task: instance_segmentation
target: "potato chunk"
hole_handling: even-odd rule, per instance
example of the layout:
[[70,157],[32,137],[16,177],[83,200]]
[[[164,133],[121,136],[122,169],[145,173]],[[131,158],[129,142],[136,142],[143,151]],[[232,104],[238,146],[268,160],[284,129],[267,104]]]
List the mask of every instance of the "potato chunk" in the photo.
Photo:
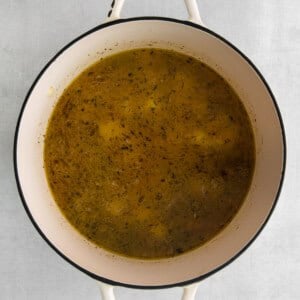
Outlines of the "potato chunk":
[[99,132],[100,136],[104,138],[106,140],[117,137],[121,135],[123,131],[123,129],[118,121],[108,121],[104,122],[101,122],[99,125]]
[[167,229],[165,225],[161,223],[159,223],[155,225],[151,228],[150,232],[155,238],[160,239],[164,239],[166,237],[167,233]]
[[222,114],[224,115],[219,116],[215,119],[207,123],[207,125],[203,128],[195,129],[189,136],[193,144],[200,145],[204,147],[218,147],[226,144],[230,146],[234,145],[237,139],[239,134],[239,130],[237,124],[231,121],[228,115]]

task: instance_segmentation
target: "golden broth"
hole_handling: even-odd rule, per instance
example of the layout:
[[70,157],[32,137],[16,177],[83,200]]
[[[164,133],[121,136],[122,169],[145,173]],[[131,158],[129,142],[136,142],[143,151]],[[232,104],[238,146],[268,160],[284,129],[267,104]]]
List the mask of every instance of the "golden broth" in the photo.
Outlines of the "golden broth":
[[238,96],[220,75],[196,59],[172,51],[157,49],[138,49],[120,53],[101,60],[87,69],[74,80],[61,96],[50,119],[45,139],[44,159],[48,181],[57,204],[70,223],[89,240],[106,249],[127,256],[143,258],[158,258],[174,256],[204,244],[229,223],[240,207],[250,186],[255,162],[254,138],[249,118]]

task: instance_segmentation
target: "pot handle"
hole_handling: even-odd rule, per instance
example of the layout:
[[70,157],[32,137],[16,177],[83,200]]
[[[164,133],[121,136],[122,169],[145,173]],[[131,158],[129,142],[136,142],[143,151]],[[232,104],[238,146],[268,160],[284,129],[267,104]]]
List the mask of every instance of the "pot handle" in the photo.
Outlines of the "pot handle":
[[[115,298],[113,290],[114,287],[111,285],[105,283],[99,282],[98,283],[98,284],[100,288],[102,299],[103,300],[115,300]],[[181,300],[194,300],[197,290],[199,283],[195,283],[195,284],[188,285],[183,288],[183,294]]]
[[115,288],[111,285],[97,281],[99,282],[97,282],[100,288],[101,296],[102,296],[102,300],[115,300],[115,298],[113,288]]
[[[189,16],[188,19],[191,22],[199,24],[203,26],[204,26],[203,22],[201,18],[196,0],[184,0],[187,11]],[[120,18],[120,16],[125,0],[113,0],[111,4],[111,8],[108,14],[107,22],[112,21]]]

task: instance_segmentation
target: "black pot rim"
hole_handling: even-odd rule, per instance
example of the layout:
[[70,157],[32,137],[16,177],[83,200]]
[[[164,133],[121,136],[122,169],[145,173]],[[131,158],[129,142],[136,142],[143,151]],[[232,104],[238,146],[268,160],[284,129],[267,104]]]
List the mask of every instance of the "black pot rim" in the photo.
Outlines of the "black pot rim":
[[[237,258],[249,247],[262,231],[273,212],[277,203],[282,187],[284,179],[286,163],[286,137],[283,123],[280,111],[274,96],[269,86],[261,73],[248,57],[232,44],[220,35],[209,29],[200,25],[187,21],[163,17],[153,17],[146,16],[124,19],[120,19],[99,25],[79,36],[65,46],[50,60],[38,75],[28,92],[23,103],[18,119],[15,132],[14,141],[13,157],[15,177],[19,194],[26,212],[32,223],[41,236],[53,250],[65,260],[78,269],[93,278],[102,282],[113,285],[141,289],[159,289],[183,286],[201,281],[227,266]],[[278,190],[271,209],[263,224],[252,239],[236,254],[230,259],[210,272],[187,281],[179,282],[173,284],[149,286],[130,284],[111,280],[97,275],[85,269],[77,264],[57,249],[45,235],[35,221],[26,202],[21,186],[18,172],[17,159],[17,143],[20,124],[25,107],[30,96],[37,83],[44,73],[57,57],[63,53],[68,48],[81,39],[94,32],[113,25],[122,23],[138,21],[142,21],[144,20],[154,20],[172,22],[177,23],[196,28],[212,35],[228,45],[248,63],[256,73],[264,84],[271,98],[280,122],[283,145],[283,162],[280,182],[278,186]]]

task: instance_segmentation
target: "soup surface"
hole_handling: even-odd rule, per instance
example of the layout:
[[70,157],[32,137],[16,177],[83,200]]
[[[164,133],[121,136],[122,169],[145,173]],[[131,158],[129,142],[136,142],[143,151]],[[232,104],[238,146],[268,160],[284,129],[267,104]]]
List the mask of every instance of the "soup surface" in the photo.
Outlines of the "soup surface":
[[229,85],[214,71],[196,59],[172,51],[157,49],[137,49],[110,56],[94,64],[78,76],[64,92],[58,102],[50,119],[45,139],[44,158],[48,181],[57,204],[70,223],[89,240],[106,249],[127,256],[143,258],[159,258],[175,256],[204,244],[226,226],[237,212],[245,197],[251,183],[255,160],[254,138],[248,116],[238,97]]

